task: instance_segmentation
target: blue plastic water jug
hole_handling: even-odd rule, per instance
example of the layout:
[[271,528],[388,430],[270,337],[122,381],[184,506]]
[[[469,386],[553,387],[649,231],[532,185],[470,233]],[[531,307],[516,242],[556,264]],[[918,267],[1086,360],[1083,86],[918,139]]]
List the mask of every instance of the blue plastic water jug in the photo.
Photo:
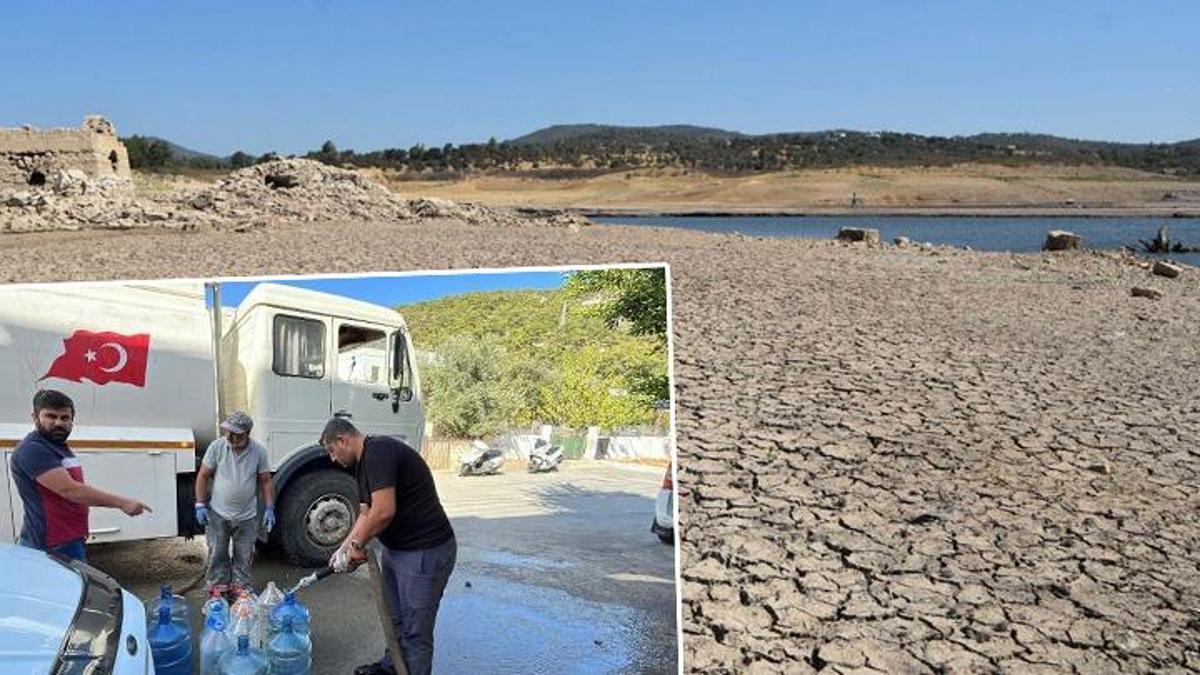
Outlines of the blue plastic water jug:
[[214,610],[206,619],[200,642],[200,675],[218,675],[222,672],[219,668],[220,660],[227,654],[234,652],[236,647],[225,619],[218,616],[219,612]]
[[237,636],[237,646],[236,650],[226,654],[219,662],[219,672],[223,675],[269,675],[269,666],[267,661],[260,651],[250,648],[250,636],[245,634]]
[[281,629],[284,619],[291,617],[292,621],[293,631],[299,634],[308,635],[310,631],[310,611],[304,604],[297,600],[294,592],[285,594],[283,602],[273,609],[270,616],[270,635],[273,635]]
[[152,627],[147,636],[151,649],[156,675],[191,675],[191,645],[190,636],[186,625],[181,625],[172,620],[171,607],[164,604],[159,606],[156,624]]
[[278,631],[268,641],[266,653],[271,675],[312,675],[311,642],[307,633],[299,633],[294,630],[293,617],[289,615],[283,617]]
[[183,596],[174,594],[170,585],[162,585],[160,589],[160,596],[148,602],[146,608],[147,626],[148,630],[156,623],[160,607],[165,606],[169,608],[172,619],[175,623],[185,627],[190,626],[188,606],[186,600]]

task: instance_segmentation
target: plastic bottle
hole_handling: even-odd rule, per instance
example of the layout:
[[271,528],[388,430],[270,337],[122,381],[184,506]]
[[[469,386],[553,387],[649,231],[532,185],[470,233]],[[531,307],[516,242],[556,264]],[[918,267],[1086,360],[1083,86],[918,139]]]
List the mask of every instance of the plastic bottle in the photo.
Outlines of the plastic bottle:
[[266,653],[271,675],[311,675],[312,666],[311,642],[307,633],[299,633],[294,630],[292,615],[287,615],[282,618],[279,630],[273,634],[268,643]]
[[254,638],[256,625],[256,598],[247,590],[243,590],[230,609],[230,627],[234,636],[246,635]]
[[294,632],[308,636],[310,629],[310,611],[304,604],[297,600],[295,593],[290,592],[285,595],[283,600],[270,615],[270,635],[274,635],[282,626],[283,621],[287,618],[291,617]]
[[151,648],[156,675],[191,675],[191,645],[190,636],[186,625],[180,625],[172,619],[170,606],[162,603],[158,608],[158,613],[156,622],[147,635]]
[[283,602],[285,597],[272,580],[257,599],[255,632],[251,645],[263,650],[269,637],[269,621],[273,610]]
[[219,675],[223,672],[219,668],[220,661],[225,655],[235,651],[235,644],[227,626],[226,619],[218,616],[218,612],[213,612],[206,619],[200,642],[200,675]]
[[235,650],[228,653],[222,657],[218,664],[219,672],[223,675],[268,675],[270,666],[261,651],[250,648],[250,635],[238,635],[237,640],[237,645]]
[[229,604],[224,598],[218,589],[212,588],[208,599],[202,607],[202,615],[206,620],[212,616],[216,616],[222,620],[227,628],[230,623],[230,608]]
[[160,596],[147,603],[146,609],[147,625],[148,629],[156,623],[160,606],[168,606],[173,621],[186,628],[190,625],[188,608],[186,600],[183,596],[174,594],[170,585],[161,585],[160,590]]

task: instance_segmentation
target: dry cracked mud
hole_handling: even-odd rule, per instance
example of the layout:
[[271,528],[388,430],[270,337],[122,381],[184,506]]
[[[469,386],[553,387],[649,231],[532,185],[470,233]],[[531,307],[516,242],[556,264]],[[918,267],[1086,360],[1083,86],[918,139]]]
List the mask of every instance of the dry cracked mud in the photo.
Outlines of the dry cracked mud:
[[[1200,394],[1200,270],[1166,280],[1111,256],[1086,253],[1017,255],[904,249],[630,227],[507,229],[436,222],[308,224],[243,232],[84,232],[0,236],[0,278],[7,281],[391,270],[664,261],[672,264],[678,437],[684,656],[689,673],[892,673],[1186,672],[1200,670]],[[1160,300],[1130,295],[1134,285],[1162,291]]]

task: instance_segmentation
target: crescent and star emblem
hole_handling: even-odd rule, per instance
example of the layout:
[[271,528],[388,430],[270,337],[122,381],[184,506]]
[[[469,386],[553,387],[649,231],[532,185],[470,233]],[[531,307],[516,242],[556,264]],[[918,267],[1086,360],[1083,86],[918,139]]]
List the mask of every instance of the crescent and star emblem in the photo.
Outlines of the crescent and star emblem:
[[124,368],[128,360],[128,354],[123,346],[112,342],[106,342],[100,346],[100,349],[107,347],[112,349],[118,353],[118,362],[111,368],[106,368],[100,367],[100,370],[109,373],[113,373],[119,371]]

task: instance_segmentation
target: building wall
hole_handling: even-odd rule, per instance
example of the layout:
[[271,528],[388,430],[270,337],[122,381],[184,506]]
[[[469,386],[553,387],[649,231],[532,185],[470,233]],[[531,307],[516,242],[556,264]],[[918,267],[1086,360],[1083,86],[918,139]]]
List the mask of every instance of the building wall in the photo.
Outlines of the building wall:
[[48,180],[53,170],[80,170],[92,179],[113,178],[129,180],[131,176],[127,152],[119,140],[112,124],[101,116],[89,116],[79,128],[41,130],[30,127],[0,129],[0,185],[27,186],[36,171]]

